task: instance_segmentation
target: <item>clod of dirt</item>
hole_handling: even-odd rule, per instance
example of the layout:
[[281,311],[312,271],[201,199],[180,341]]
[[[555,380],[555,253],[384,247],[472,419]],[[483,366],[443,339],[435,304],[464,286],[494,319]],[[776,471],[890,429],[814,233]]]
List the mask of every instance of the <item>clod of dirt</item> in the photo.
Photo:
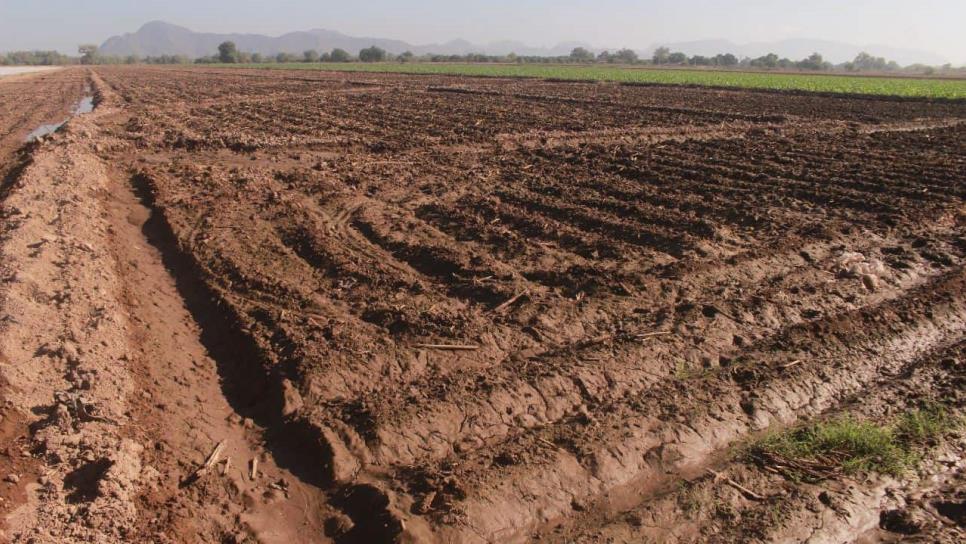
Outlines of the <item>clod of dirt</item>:
[[343,483],[347,483],[351,482],[359,471],[361,466],[357,458],[351,453],[337,433],[331,429],[325,428],[321,430],[322,437],[331,455],[328,461],[329,478],[334,482]]
[[890,532],[905,535],[909,535],[918,534],[921,530],[919,523],[915,521],[909,512],[905,510],[895,509],[893,510],[883,511],[880,516],[879,527]]
[[336,513],[328,518],[325,523],[325,532],[327,536],[334,538],[342,536],[350,532],[353,528],[355,524],[350,517],[342,513]]
[[291,416],[301,410],[304,404],[301,396],[298,390],[292,382],[286,379],[282,381],[283,404],[282,413],[285,417]]
[[873,275],[869,274],[863,274],[861,278],[863,284],[867,290],[871,292],[875,292],[878,288],[879,283],[877,277]]
[[67,474],[64,480],[64,488],[69,491],[67,498],[68,502],[77,503],[92,502],[99,494],[99,488],[100,484],[113,464],[111,460],[104,458],[87,463]]
[[938,502],[933,505],[939,514],[951,520],[960,527],[966,527],[966,501],[959,502]]

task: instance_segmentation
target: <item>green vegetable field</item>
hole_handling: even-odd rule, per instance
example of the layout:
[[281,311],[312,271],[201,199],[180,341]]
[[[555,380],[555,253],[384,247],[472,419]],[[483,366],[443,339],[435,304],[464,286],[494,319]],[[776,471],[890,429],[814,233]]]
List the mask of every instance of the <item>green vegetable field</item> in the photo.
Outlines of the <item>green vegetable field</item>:
[[760,89],[786,90],[933,98],[966,99],[966,79],[848,76],[820,74],[755,73],[751,72],[640,68],[605,66],[480,64],[395,63],[296,63],[258,65],[263,68],[344,71],[388,72],[419,74],[443,74],[500,77],[525,77],[654,84],[715,86]]

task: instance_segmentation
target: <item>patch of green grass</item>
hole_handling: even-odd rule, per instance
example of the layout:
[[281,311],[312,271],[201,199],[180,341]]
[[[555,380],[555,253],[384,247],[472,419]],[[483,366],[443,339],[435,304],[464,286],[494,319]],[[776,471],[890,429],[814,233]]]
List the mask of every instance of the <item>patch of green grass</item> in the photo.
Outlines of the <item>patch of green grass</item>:
[[693,372],[689,365],[685,360],[679,360],[676,362],[674,374],[675,379],[683,381],[686,380],[692,376]]
[[902,415],[896,423],[894,433],[901,441],[914,445],[925,445],[936,440],[944,434],[963,425],[963,418],[950,413],[940,405],[930,405],[923,409],[908,412]]
[[750,447],[750,457],[766,462],[780,464],[785,471],[801,476],[830,475],[840,471],[849,474],[868,472],[899,475],[918,464],[923,449],[963,423],[963,418],[953,415],[938,405],[905,413],[890,424],[882,425],[873,422],[856,420],[850,417],[842,417],[767,436]]
[[760,444],[758,448],[791,460],[817,461],[824,457],[828,463],[832,455],[846,473],[874,471],[892,474],[898,474],[904,471],[914,460],[908,452],[897,444],[890,429],[877,426],[872,423],[843,418],[810,426],[768,438]]
[[369,72],[502,77],[523,77],[566,80],[678,85],[689,85],[854,94],[931,98],[966,99],[966,79],[956,79],[897,77],[873,77],[819,74],[797,74],[711,70],[665,69],[614,66],[595,66],[522,64],[373,63],[295,63],[290,64],[232,65],[214,65],[224,67]]

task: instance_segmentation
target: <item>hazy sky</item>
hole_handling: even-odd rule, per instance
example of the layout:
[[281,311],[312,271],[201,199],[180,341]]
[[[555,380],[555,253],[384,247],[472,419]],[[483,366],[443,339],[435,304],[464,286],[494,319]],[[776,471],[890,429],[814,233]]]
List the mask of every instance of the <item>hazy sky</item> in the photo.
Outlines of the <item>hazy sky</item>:
[[477,1],[429,0],[0,0],[0,50],[47,48],[74,51],[78,42],[100,43],[111,35],[134,31],[146,21],[161,19],[199,31],[280,34],[288,31],[327,28],[359,36],[397,38],[420,44],[463,38],[479,43],[512,38],[534,45],[550,45],[564,41],[586,41],[595,46],[645,48],[655,43],[722,38],[740,43],[791,38],[829,39],[858,45],[883,44],[934,52],[956,63],[966,63],[966,0],[495,0]]

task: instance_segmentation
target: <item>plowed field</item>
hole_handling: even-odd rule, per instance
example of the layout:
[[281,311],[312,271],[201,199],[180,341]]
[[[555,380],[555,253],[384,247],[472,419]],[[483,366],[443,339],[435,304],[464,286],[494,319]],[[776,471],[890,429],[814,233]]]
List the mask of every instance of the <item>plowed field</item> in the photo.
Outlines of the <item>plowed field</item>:
[[[30,82],[66,87],[85,81],[95,89],[99,108],[30,153],[81,146],[103,169],[104,188],[76,194],[102,212],[105,251],[95,262],[117,271],[117,282],[89,288],[114,290],[132,356],[115,360],[134,377],[114,433],[141,448],[117,501],[131,505],[126,528],[97,525],[73,538],[176,541],[523,542],[890,541],[912,526],[929,540],[957,541],[963,534],[964,435],[955,433],[929,445],[917,470],[900,476],[838,474],[817,482],[796,481],[777,467],[748,461],[740,450],[759,436],[843,414],[881,422],[928,403],[962,414],[966,363],[966,104],[959,102],[441,76],[197,69],[101,68],[35,76]],[[36,502],[69,502],[72,519],[85,519],[85,502],[112,501],[102,480],[123,463],[80,452],[71,468],[94,482],[79,494],[55,482]],[[227,467],[220,451],[209,470],[195,474],[222,439],[233,454]],[[26,413],[33,439],[54,421]],[[15,131],[21,121],[1,103],[3,131]],[[30,167],[12,173],[9,187],[30,186]],[[34,448],[37,464],[57,466],[43,448]],[[216,404],[219,424],[196,422]],[[190,352],[181,374],[166,369]],[[69,178],[76,159],[55,172]],[[6,352],[5,367],[20,364]]]

